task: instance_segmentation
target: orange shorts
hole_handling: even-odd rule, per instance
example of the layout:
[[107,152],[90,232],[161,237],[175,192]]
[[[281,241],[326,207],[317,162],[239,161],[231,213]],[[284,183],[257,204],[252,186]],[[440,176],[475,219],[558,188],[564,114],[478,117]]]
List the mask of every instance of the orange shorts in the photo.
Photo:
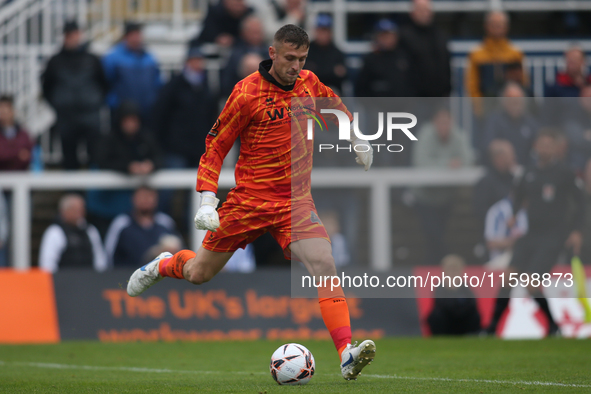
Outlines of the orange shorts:
[[330,241],[326,231],[318,216],[312,197],[295,202],[291,200],[281,201],[265,201],[259,198],[238,196],[231,191],[227,199],[218,210],[220,221],[220,227],[214,232],[208,231],[202,244],[205,249],[216,252],[233,252],[240,248],[244,248],[268,230],[284,251],[285,256],[289,259],[290,255],[288,247],[290,243],[298,240],[314,238],[322,238]]

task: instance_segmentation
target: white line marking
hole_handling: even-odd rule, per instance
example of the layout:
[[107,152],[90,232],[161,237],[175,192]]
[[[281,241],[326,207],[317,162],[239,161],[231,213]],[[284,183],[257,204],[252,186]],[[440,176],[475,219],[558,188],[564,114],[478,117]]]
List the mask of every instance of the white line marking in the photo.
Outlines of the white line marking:
[[[7,362],[0,360],[0,366],[11,366],[9,365],[55,369],[70,369],[102,371],[118,371],[148,373],[168,373],[191,374],[224,374],[229,372],[215,371],[181,370],[163,369],[136,367],[119,367],[97,366],[80,365],[32,362]],[[413,377],[393,375],[380,375],[368,374],[363,377],[384,379],[417,380],[451,382],[480,383],[520,385],[543,386],[569,387],[576,388],[591,388],[591,385],[577,384],[572,384],[553,382],[531,381],[515,381],[497,380],[475,379],[459,379],[432,377]],[[233,374],[250,375],[266,375],[266,372],[258,372],[232,371]]]
[[443,381],[448,382],[461,382],[480,383],[503,384],[522,385],[545,386],[552,386],[580,388],[591,388],[591,385],[571,384],[552,382],[530,381],[513,381],[497,380],[475,379],[455,379],[449,378],[427,377],[409,377],[393,375],[375,375],[369,374],[363,376],[372,378],[389,379],[414,380]]

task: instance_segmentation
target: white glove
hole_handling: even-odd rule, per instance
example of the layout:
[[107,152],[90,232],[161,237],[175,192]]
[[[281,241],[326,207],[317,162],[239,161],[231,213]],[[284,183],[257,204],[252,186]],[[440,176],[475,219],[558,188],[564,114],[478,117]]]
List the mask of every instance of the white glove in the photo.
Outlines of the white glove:
[[202,192],[202,198],[201,205],[194,219],[195,228],[199,230],[207,230],[216,231],[220,224],[219,220],[219,216],[216,210],[218,205],[219,201],[213,192]]
[[369,170],[372,164],[373,160],[373,149],[371,145],[368,141],[357,138],[350,141],[357,156],[356,158],[356,162],[361,165],[365,166],[365,171]]

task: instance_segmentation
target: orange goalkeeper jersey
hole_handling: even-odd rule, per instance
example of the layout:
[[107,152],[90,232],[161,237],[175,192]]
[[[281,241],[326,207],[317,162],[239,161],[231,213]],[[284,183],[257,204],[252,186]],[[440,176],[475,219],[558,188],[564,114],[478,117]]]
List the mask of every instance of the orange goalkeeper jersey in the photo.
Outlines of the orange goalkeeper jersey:
[[311,118],[305,110],[315,106],[315,97],[334,97],[329,107],[342,109],[352,119],[351,115],[333,91],[320,82],[316,75],[307,70],[302,70],[294,85],[284,86],[279,84],[269,73],[272,62],[268,59],[260,64],[259,70],[237,83],[218,119],[206,138],[206,152],[201,158],[199,166],[196,190],[217,192],[220,170],[224,159],[238,137],[241,143],[239,158],[235,170],[236,185],[235,191],[270,201],[278,201],[292,198],[292,192],[302,197],[310,193],[310,176],[312,168],[313,141],[307,139],[307,119]]

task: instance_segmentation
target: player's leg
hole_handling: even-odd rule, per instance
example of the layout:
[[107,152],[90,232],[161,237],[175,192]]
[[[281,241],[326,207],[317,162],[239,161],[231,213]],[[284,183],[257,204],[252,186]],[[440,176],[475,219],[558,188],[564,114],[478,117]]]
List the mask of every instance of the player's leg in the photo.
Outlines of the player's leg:
[[[332,338],[341,360],[341,372],[345,379],[356,379],[361,373],[362,369],[372,361],[375,355],[375,343],[370,340],[363,341],[359,346],[351,345],[351,329],[349,312],[346,299],[341,287],[332,290],[327,287],[318,287],[319,303],[323,320]],[[294,241],[289,246],[290,251],[304,264],[311,275],[318,276],[336,276],[336,271],[330,243],[326,239],[320,238],[311,238]]]

